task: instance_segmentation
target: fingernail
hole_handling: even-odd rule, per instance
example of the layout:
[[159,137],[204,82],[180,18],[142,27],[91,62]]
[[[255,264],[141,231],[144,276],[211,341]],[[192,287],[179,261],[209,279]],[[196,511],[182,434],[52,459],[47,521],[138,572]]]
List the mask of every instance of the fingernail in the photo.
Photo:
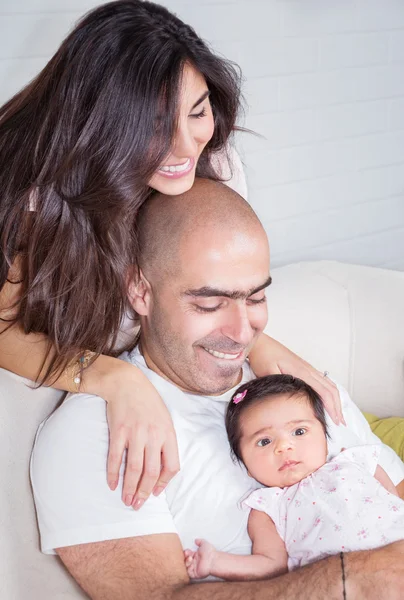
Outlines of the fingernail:
[[157,487],[153,490],[153,494],[154,496],[158,496],[163,492],[164,488],[163,486],[159,486]]
[[125,498],[124,502],[126,506],[131,506],[133,499],[133,495],[129,494],[127,494]]
[[114,481],[110,482],[109,486],[112,491],[113,491],[117,488],[118,482],[119,481]]
[[138,499],[134,502],[133,506],[134,510],[139,510],[143,505],[145,501],[144,499]]

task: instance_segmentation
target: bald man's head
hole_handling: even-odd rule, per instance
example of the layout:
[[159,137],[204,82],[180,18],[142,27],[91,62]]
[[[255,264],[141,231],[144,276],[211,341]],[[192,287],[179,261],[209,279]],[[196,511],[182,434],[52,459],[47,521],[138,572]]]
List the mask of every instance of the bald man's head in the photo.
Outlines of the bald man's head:
[[201,179],[196,181],[192,189],[180,196],[154,195],[141,209],[138,222],[140,235],[139,276],[132,286],[131,301],[141,323],[140,343],[147,366],[183,389],[199,393],[217,394],[233,387],[240,379],[242,366],[256,340],[263,330],[267,319],[265,289],[270,283],[268,240],[260,222],[251,208],[239,195],[221,183]]
[[261,223],[251,207],[240,195],[224,184],[206,179],[196,179],[193,187],[182,195],[172,196],[156,193],[141,207],[138,217],[138,237],[139,251],[138,256],[139,266],[148,279],[171,277],[177,274],[186,255],[189,244],[199,240],[201,253],[214,238],[224,239],[238,232],[252,235],[264,233]]

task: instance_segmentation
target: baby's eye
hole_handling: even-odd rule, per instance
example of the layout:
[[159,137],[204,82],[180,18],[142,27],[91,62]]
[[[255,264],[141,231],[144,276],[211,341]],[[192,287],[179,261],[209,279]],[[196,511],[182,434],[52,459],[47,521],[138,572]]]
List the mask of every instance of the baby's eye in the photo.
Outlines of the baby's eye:
[[295,430],[293,435],[300,436],[304,435],[306,433],[306,429],[304,428],[299,428]]
[[257,443],[258,446],[262,447],[267,445],[271,443],[271,440],[268,438],[262,438],[264,439],[260,439]]

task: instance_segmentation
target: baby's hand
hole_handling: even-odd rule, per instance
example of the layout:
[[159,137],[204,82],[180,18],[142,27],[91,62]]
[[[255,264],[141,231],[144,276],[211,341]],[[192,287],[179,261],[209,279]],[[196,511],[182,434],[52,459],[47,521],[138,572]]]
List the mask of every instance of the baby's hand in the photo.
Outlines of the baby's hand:
[[216,552],[214,546],[205,540],[196,538],[195,543],[199,548],[195,551],[187,549],[184,552],[185,564],[188,574],[191,579],[202,579],[208,576],[211,572],[215,554]]

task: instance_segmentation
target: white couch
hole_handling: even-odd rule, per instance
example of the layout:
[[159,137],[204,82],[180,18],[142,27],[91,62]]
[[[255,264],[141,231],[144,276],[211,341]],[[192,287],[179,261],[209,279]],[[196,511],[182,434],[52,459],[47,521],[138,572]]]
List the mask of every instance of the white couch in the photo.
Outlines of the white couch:
[[[345,386],[360,407],[381,416],[404,415],[404,317],[404,273],[344,264],[329,261],[296,264],[272,270],[273,284],[268,291],[269,323],[267,331],[320,369],[329,371],[331,375]],[[1,424],[0,469],[2,477],[0,489],[0,600],[55,600],[85,597],[60,564],[57,557],[42,555],[39,550],[38,535],[29,480],[29,457],[37,425],[61,402],[62,394],[52,389],[30,390],[23,380],[0,369],[0,420]]]

